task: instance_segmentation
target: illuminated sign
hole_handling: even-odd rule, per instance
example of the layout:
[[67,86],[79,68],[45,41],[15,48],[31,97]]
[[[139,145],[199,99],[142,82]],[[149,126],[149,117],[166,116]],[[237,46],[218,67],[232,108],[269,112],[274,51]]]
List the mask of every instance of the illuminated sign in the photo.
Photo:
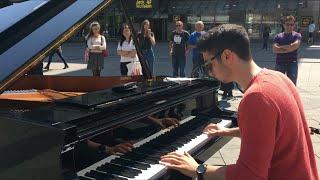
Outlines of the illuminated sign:
[[173,22],[179,21],[180,19],[180,15],[173,15]]
[[149,9],[153,8],[152,1],[153,0],[136,0],[136,8],[145,9]]

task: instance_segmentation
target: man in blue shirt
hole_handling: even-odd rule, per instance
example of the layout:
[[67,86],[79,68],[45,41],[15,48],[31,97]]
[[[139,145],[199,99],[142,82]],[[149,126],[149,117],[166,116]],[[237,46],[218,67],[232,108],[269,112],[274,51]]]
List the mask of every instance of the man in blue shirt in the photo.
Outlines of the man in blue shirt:
[[196,68],[200,67],[203,62],[203,58],[202,55],[196,47],[196,44],[201,35],[205,34],[205,31],[203,31],[204,27],[204,23],[201,21],[197,21],[195,25],[195,31],[190,35],[189,42],[189,48],[192,49],[192,58],[193,64],[192,75],[190,76],[198,77],[199,75],[198,69]]

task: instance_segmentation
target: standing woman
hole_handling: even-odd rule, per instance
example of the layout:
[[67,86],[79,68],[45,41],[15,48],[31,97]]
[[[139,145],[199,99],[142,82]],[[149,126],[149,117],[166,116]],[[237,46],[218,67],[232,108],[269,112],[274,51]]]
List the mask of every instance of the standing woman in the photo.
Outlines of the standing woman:
[[93,74],[93,76],[100,76],[101,72],[101,71],[104,67],[104,60],[103,51],[106,50],[106,40],[104,36],[100,34],[100,24],[97,22],[92,22],[90,26],[90,31],[86,38],[87,42],[87,46],[89,50],[89,58],[87,68],[91,70]]
[[[141,66],[139,61],[134,43],[133,43],[131,31],[128,25],[124,25],[121,30],[121,38],[117,48],[117,54],[121,57],[120,62],[120,68],[121,74],[122,76],[142,74],[141,70]],[[137,71],[136,70],[140,71],[138,73],[134,73],[133,71]]]
[[138,40],[141,46],[143,56],[152,74],[153,74],[154,68],[154,59],[155,61],[154,53],[152,47],[152,46],[156,44],[155,38],[153,33],[150,28],[150,24],[149,20],[144,20],[141,25],[141,27],[140,31],[138,35]]

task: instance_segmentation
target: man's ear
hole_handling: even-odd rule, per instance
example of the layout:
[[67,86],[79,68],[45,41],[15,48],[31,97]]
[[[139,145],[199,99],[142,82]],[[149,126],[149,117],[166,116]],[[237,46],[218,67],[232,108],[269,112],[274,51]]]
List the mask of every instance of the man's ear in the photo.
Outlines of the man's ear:
[[231,61],[229,60],[233,59],[233,54],[231,50],[227,49],[225,49],[222,54],[221,57],[222,60],[226,62],[224,63],[230,63]]

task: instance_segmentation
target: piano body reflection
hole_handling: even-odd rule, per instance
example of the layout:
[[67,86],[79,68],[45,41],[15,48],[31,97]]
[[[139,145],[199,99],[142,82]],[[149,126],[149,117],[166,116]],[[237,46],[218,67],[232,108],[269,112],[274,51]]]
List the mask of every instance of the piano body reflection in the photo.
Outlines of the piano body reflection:
[[[100,12],[104,10],[111,2],[106,0],[72,0],[68,1],[58,0],[54,1],[29,1],[5,8],[0,10],[0,14],[15,15],[13,19],[3,20],[0,29],[0,106],[0,151],[2,155],[0,163],[0,179],[30,179],[34,180],[53,179],[81,179],[85,180],[96,179],[172,179],[174,172],[170,172],[158,162],[161,155],[175,150],[188,151],[199,161],[204,162],[231,139],[218,137],[211,139],[201,133],[203,128],[209,123],[219,123],[223,126],[230,127],[236,119],[235,113],[231,112],[221,111],[217,105],[217,91],[220,86],[219,82],[199,79],[180,83],[164,81],[164,77],[81,77],[59,76],[26,76],[25,74],[37,65],[45,57]],[[124,142],[131,142],[135,145],[132,151],[122,155],[118,154],[114,155],[98,152],[88,146],[88,140],[95,141],[109,146],[113,146]],[[179,127],[170,126],[164,129],[149,119],[150,115],[160,118],[168,117],[177,119],[180,123]]]

